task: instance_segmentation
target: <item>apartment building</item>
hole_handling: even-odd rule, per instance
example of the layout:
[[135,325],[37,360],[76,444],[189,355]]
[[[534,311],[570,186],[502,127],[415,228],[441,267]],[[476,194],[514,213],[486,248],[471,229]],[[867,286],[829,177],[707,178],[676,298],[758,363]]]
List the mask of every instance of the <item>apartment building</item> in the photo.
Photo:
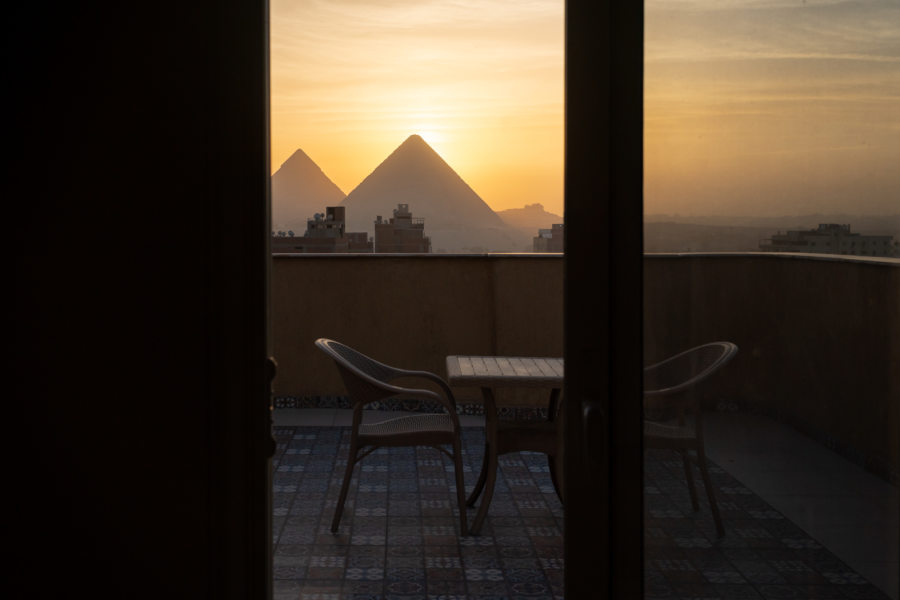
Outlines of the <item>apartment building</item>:
[[397,208],[393,210],[393,216],[386,220],[379,215],[375,219],[374,252],[379,253],[431,253],[431,239],[424,235],[424,218],[414,218],[410,212],[408,204],[398,204]]

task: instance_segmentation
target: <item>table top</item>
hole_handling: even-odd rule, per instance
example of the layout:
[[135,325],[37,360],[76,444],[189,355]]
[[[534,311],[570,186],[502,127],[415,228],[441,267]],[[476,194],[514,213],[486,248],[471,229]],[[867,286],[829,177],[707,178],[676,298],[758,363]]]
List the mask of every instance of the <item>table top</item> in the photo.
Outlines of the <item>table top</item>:
[[563,358],[547,357],[464,356],[451,355],[446,358],[448,381],[451,385],[464,386],[495,387],[503,386],[523,387],[561,388],[564,380],[564,362]]

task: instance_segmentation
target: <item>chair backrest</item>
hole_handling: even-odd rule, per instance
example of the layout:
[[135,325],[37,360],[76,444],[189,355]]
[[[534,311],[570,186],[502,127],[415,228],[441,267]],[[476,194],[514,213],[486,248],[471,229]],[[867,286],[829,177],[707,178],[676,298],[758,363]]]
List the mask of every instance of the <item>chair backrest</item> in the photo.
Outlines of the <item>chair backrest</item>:
[[333,340],[325,338],[320,338],[314,343],[317,347],[334,360],[353,404],[365,404],[392,396],[404,391],[387,383],[393,373],[394,369],[350,347]]
[[649,397],[678,394],[691,388],[711,375],[732,359],[738,350],[737,344],[725,341],[717,341],[704,344],[684,351],[662,361],[644,368],[644,396]]
[[363,376],[370,377],[380,382],[386,382],[396,370],[346,345],[327,338],[321,338],[316,341],[317,346],[339,363]]

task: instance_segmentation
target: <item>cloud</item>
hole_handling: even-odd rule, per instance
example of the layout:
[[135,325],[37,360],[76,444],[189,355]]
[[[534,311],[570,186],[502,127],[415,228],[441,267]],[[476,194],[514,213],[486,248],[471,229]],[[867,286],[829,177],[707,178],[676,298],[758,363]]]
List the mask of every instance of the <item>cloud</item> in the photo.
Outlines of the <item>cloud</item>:
[[709,61],[783,58],[829,58],[860,61],[900,62],[900,3],[893,1],[869,0],[853,2],[820,2],[805,4],[794,2],[684,2],[670,3],[648,2],[646,10],[646,60],[651,61]]

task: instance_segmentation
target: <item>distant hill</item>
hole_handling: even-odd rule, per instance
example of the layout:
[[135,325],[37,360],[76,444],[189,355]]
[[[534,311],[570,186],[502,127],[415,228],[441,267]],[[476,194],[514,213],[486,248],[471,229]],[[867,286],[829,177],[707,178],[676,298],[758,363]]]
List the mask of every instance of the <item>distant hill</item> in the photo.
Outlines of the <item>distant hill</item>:
[[759,242],[772,236],[777,230],[770,227],[755,227],[701,224],[669,222],[645,222],[643,228],[643,242],[644,252],[652,253],[679,252],[759,252]]
[[272,230],[294,231],[298,236],[305,232],[307,219],[312,218],[315,213],[324,213],[327,206],[337,206],[347,195],[328,178],[315,162],[303,150],[299,149],[272,175],[271,183],[272,189]]
[[425,218],[425,234],[431,237],[433,252],[523,251],[530,243],[530,239],[517,229],[507,225],[437,153],[419,135],[412,135],[397,148],[343,200],[342,204],[347,208],[348,229],[352,231],[367,231],[374,235],[374,222],[377,216],[390,218],[398,204],[408,204],[413,218]]
[[508,225],[527,232],[534,237],[539,229],[547,229],[551,228],[553,224],[563,223],[563,217],[546,211],[541,203],[537,203],[527,205],[522,208],[510,209],[496,212]]

